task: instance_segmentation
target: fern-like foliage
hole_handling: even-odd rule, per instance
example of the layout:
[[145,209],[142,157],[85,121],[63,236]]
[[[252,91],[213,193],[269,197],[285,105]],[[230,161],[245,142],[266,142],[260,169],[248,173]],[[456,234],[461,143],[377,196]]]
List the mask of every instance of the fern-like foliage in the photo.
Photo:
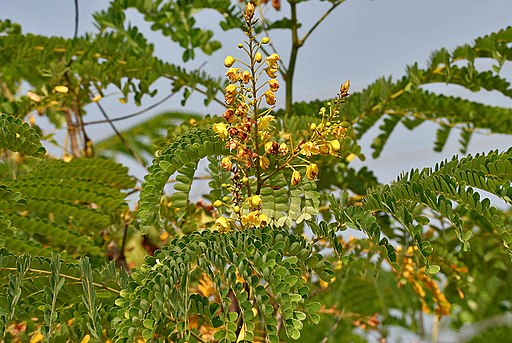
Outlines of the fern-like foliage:
[[[47,258],[33,257],[29,255],[13,256],[4,249],[0,249],[0,335],[4,336],[6,325],[12,321],[25,321],[33,324],[34,317],[43,319],[40,330],[46,338],[59,340],[65,338],[80,341],[86,333],[97,337],[101,335],[100,327],[109,325],[108,310],[114,305],[114,301],[119,297],[119,292],[128,284],[128,276],[124,271],[117,268],[113,262],[99,269],[91,269],[87,258],[82,259],[77,263],[63,263],[55,253]],[[91,317],[87,310],[92,308],[97,317]]]
[[[99,255],[103,253],[100,232],[120,220],[115,216],[128,209],[124,199],[125,195],[121,190],[133,187],[135,181],[127,175],[127,169],[110,160],[100,159],[75,159],[68,163],[57,160],[42,161],[33,171],[21,175],[14,180],[5,180],[0,188],[0,214],[11,229],[0,232],[1,239],[5,246],[13,252],[49,256],[51,249],[41,249],[39,242],[61,252],[65,255],[86,254]],[[11,241],[11,237],[13,229],[16,234],[15,239]],[[17,239],[26,241],[22,244],[18,244]]]
[[160,201],[165,185],[171,175],[177,173],[174,188],[175,192],[171,195],[172,205],[180,211],[179,216],[183,217],[185,214],[195,170],[200,159],[210,156],[220,156],[225,154],[225,150],[224,143],[217,138],[212,129],[199,127],[186,132],[179,136],[171,143],[167,145],[160,151],[148,169],[148,173],[145,177],[140,196],[138,216],[141,220],[141,228],[143,232],[147,232],[152,226],[156,225],[160,228],[159,207]]
[[[27,82],[32,89],[30,94],[15,98],[0,95],[0,111],[16,116],[23,117],[31,111],[38,109],[44,112],[55,125],[61,126],[66,108],[70,108],[69,96],[82,107],[92,102],[94,95],[103,95],[106,87],[113,86],[120,90],[124,102],[130,95],[138,105],[144,95],[154,96],[157,92],[151,89],[151,85],[162,76],[172,81],[172,93],[184,90],[185,101],[195,89],[206,94],[205,103],[211,102],[220,91],[223,81],[211,77],[202,71],[188,71],[182,67],[162,61],[154,56],[154,48],[136,28],[130,28],[121,32],[103,31],[98,34],[90,34],[72,39],[67,39],[60,37],[48,37],[30,34],[23,34],[15,30],[6,35],[0,35],[0,48],[2,52],[0,59],[0,71],[4,76],[3,80],[6,91],[10,94],[15,94],[18,86],[23,82]],[[65,95],[55,90],[55,86],[66,86],[70,91]],[[46,67],[37,72],[32,69],[36,65]]]
[[[263,208],[262,213],[266,214],[272,224],[278,227],[292,227],[294,223],[300,224],[304,221],[310,220],[319,213],[318,208],[320,204],[320,193],[317,191],[315,182],[307,179],[305,175],[301,175],[303,182],[296,186],[292,186],[289,181],[291,173],[282,172],[273,179],[273,187],[262,187]],[[303,170],[301,174],[305,174]]]
[[[312,247],[302,238],[279,229],[266,229],[224,233],[206,231],[191,234],[175,240],[152,257],[147,257],[145,264],[132,274],[133,280],[116,303],[119,307],[115,324],[117,341],[126,342],[141,335],[145,339],[169,337],[176,342],[196,341],[199,333],[190,326],[191,316],[198,316],[200,322],[213,328],[215,341],[232,342],[237,340],[254,341],[262,328],[266,341],[278,343],[278,317],[282,318],[282,324],[288,337],[298,339],[305,319],[314,322],[318,321],[319,304],[307,302],[309,288],[302,276],[313,270],[322,280],[331,281],[333,273],[320,254],[312,254]],[[215,302],[197,292],[190,292],[192,269],[206,274],[212,283],[219,301]]]
[[0,113],[0,149],[8,149],[14,152],[18,152],[28,156],[42,157],[46,152],[45,148],[42,146],[37,133],[30,125],[21,121],[21,120],[6,114]]
[[[509,46],[512,41],[512,26],[498,32],[476,39],[472,45],[465,45],[458,47],[451,52],[442,49],[433,53],[426,69],[420,69],[417,64],[409,67],[407,76],[395,83],[391,83],[387,80],[379,80],[361,93],[361,97],[352,102],[352,108],[362,112],[358,125],[359,135],[363,133],[385,114],[388,115],[380,128],[382,132],[374,142],[374,155],[378,156],[385,142],[398,122],[402,121],[406,127],[412,128],[427,120],[440,123],[435,149],[440,150],[444,145],[449,131],[447,127],[458,127],[462,129],[460,141],[463,151],[469,142],[468,133],[477,128],[485,129],[499,133],[509,133],[512,127],[510,109],[495,107],[453,97],[432,94],[418,88],[422,85],[439,82],[458,85],[473,91],[485,90],[499,92],[508,97],[512,97],[512,89],[509,81],[498,74],[505,61],[510,61],[512,54]],[[475,64],[481,59],[491,59],[495,64],[490,71],[479,71]],[[471,122],[471,127],[466,126]]]
[[222,14],[224,18],[223,26],[233,26],[234,21],[236,27],[240,27],[240,23],[236,18],[240,16],[237,6],[233,6],[229,0],[225,0],[177,1],[162,1],[151,3],[146,1],[136,0],[129,1],[113,1],[107,10],[100,12],[95,15],[95,19],[102,30],[113,29],[122,34],[129,35],[131,27],[125,28],[126,15],[125,13],[127,9],[134,9],[143,15],[148,22],[153,23],[152,29],[156,31],[160,31],[163,35],[170,38],[177,43],[184,49],[183,58],[185,62],[195,57],[195,50],[199,49],[204,53],[209,55],[221,47],[221,43],[213,38],[213,31],[203,29],[198,26],[195,18],[195,14],[198,10],[205,9],[212,9]]
[[408,233],[428,264],[427,258],[432,251],[431,243],[424,239],[424,226],[431,222],[424,214],[425,207],[433,210],[452,223],[455,229],[455,233],[464,251],[470,250],[469,240],[472,234],[471,229],[464,230],[463,219],[455,209],[455,204],[471,210],[483,220],[494,234],[499,235],[512,260],[512,230],[509,224],[504,223],[497,210],[486,197],[482,199],[480,191],[486,191],[510,203],[512,198],[512,148],[505,152],[492,151],[487,154],[479,154],[460,159],[456,158],[440,163],[434,168],[426,168],[422,170],[413,170],[401,176],[392,184],[378,186],[369,190],[362,206],[344,206],[343,198],[339,200],[331,198],[332,211],[338,221],[338,225],[351,227],[365,232],[368,236],[386,247],[390,261],[394,262],[396,255],[393,248],[386,237],[381,238],[381,227],[374,213],[381,212],[390,214]]

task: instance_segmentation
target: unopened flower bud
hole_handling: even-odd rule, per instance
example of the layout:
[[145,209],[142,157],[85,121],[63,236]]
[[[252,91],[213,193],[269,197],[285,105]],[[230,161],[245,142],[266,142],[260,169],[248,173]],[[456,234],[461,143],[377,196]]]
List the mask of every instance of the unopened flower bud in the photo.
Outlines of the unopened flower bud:
[[225,58],[224,63],[225,67],[229,68],[233,65],[235,61],[234,57],[230,55]]
[[263,57],[261,53],[262,52],[257,52],[255,55],[255,60],[258,64],[259,63],[261,62]]
[[251,196],[248,200],[249,207],[252,209],[258,208],[262,203],[262,200],[261,196],[257,195],[253,195],[255,196]]
[[292,186],[296,186],[299,182],[300,184],[301,177],[300,173],[298,171],[294,170],[292,174],[291,180],[291,184]]
[[263,37],[261,43],[264,44],[268,44],[270,41],[269,37]]
[[249,21],[253,18],[254,14],[255,8],[254,4],[252,2],[248,2],[246,6],[245,12],[246,20]]
[[318,174],[318,165],[314,163],[311,163],[306,169],[306,175],[308,179],[312,180],[316,179],[316,178]]
[[347,95],[350,87],[350,80],[347,80],[346,82],[341,85],[340,90],[341,95]]
[[260,166],[264,171],[268,170],[270,166],[270,162],[268,158],[266,156],[262,156],[261,158],[260,156]]
[[336,139],[331,141],[330,140],[329,144],[332,150],[336,152],[338,152],[340,149],[341,148],[339,140]]
[[218,207],[217,208],[223,205],[222,201],[221,200],[217,200],[213,203],[214,207]]

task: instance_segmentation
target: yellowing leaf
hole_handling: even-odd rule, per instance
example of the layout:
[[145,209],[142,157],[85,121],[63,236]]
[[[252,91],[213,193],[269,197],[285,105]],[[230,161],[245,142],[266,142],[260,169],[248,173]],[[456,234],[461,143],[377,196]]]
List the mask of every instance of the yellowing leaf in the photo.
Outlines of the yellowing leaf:
[[90,339],[90,335],[88,334],[86,335],[85,335],[81,341],[81,343],[88,343]]
[[67,88],[69,87],[65,86],[61,85],[62,86],[57,86],[53,89],[57,92],[60,93],[67,93],[69,89]]
[[38,343],[43,341],[44,337],[41,333],[42,332],[37,331],[32,337],[30,340],[30,343]]
[[26,93],[27,97],[28,97],[35,102],[40,102],[41,100],[40,96],[37,94],[33,92],[29,91]]

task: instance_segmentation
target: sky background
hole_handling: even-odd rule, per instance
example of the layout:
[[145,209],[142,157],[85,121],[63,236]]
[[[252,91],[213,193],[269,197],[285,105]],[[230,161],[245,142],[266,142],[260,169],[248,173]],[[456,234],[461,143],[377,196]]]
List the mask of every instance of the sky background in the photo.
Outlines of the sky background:
[[[459,45],[472,42],[475,38],[512,25],[512,0],[506,0],[372,0],[348,0],[333,12],[313,34],[299,53],[294,84],[294,94],[297,101],[329,98],[336,94],[340,84],[347,79],[351,79],[352,91],[361,90],[377,78],[383,76],[402,77],[406,65],[417,62],[424,67],[432,51],[442,47],[452,49]],[[368,166],[375,171],[381,181],[387,182],[393,179],[403,170],[428,166],[458,153],[457,135],[453,133],[443,153],[432,152],[435,125],[425,124],[411,132],[401,128],[397,130],[388,143],[379,159],[354,163]],[[71,37],[74,31],[74,0],[0,0],[0,18],[12,20],[21,24],[24,32]],[[223,43],[223,48],[212,56],[198,55],[197,59],[187,65],[190,69],[204,64],[204,70],[216,76],[224,74],[223,60],[226,55],[239,53],[236,46],[244,37],[237,31],[224,32],[218,28],[219,15],[210,10],[198,14],[200,25],[215,30],[217,38]],[[158,57],[177,64],[181,63],[181,50],[168,39],[152,31],[139,14],[129,10],[128,17],[132,24],[138,25],[154,44]],[[512,107],[512,100],[496,92],[471,93],[458,86],[434,85],[427,89],[446,94],[461,96],[488,104]],[[497,135],[474,135],[469,148],[470,153],[489,151],[496,148],[505,149],[512,145],[510,137]],[[299,19],[302,23],[301,36],[330,6],[327,2],[311,1],[298,6]],[[80,16],[79,33],[95,31],[91,14],[108,6],[108,1],[79,1]],[[120,129],[132,126],[154,114],[169,110],[180,110],[180,96],[176,96],[152,111],[129,121],[117,122]],[[121,105],[115,100],[118,96],[101,100],[111,118],[128,114],[137,110],[134,104]],[[221,114],[222,108],[214,103],[205,109],[201,95],[193,95],[187,104],[186,110],[200,113]],[[289,31],[275,31],[272,39],[282,57],[287,60],[289,52]],[[168,82],[160,81],[154,85],[159,91],[156,97],[143,99],[142,107],[148,106],[168,94],[170,88]],[[92,139],[101,139],[113,134],[107,124],[87,128]],[[363,137],[362,144],[367,157],[371,154],[369,147],[376,134],[375,129]],[[280,14],[269,8],[266,15],[272,18],[290,14],[285,0]],[[96,107],[90,107],[85,121],[102,119]],[[284,89],[278,93],[278,105],[284,105]],[[511,75],[512,69],[509,63],[502,71],[503,75]],[[137,175],[145,172],[139,168],[134,168]],[[63,129],[56,137],[64,137]]]

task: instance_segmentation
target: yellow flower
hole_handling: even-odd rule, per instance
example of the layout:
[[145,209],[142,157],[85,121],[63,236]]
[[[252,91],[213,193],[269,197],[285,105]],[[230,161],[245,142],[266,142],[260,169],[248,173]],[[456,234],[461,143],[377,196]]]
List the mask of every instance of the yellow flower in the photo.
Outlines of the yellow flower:
[[225,94],[228,95],[236,95],[237,93],[237,86],[233,84],[229,84],[225,89]]
[[249,196],[248,201],[249,206],[251,209],[255,209],[257,208],[262,204],[262,200],[261,196],[257,195],[255,195],[250,197]]
[[308,179],[312,180],[316,179],[317,176],[319,171],[318,169],[318,165],[314,163],[311,163],[306,169],[306,175]]
[[259,134],[260,138],[261,141],[263,142],[267,141],[270,137],[270,135],[268,131],[260,130]]
[[318,148],[313,142],[309,141],[305,143],[304,143],[301,148],[301,154],[302,154],[309,158],[310,157],[319,153],[319,149]]
[[225,100],[226,104],[230,105],[231,104],[234,102],[237,92],[237,86],[233,84],[229,84],[225,89]]
[[266,156],[262,156],[261,158],[260,156],[260,166],[264,171],[268,170],[270,166],[270,162],[268,158]]
[[277,92],[279,88],[279,84],[277,80],[276,79],[272,79],[268,81],[270,88],[272,92]]
[[276,100],[274,92],[273,93],[271,89],[268,89],[264,94],[266,103],[271,106],[275,104],[276,102]]
[[227,157],[222,158],[221,163],[221,167],[226,170],[231,170],[232,168],[232,163],[229,156]]
[[292,186],[296,186],[300,181],[301,180],[301,176],[299,172],[295,170],[294,170],[292,174],[291,180],[291,184]]
[[276,68],[269,67],[265,68],[265,71],[267,75],[271,78],[276,78],[277,76],[277,68]]
[[266,58],[266,60],[269,65],[273,64],[277,64],[277,61],[281,59],[277,53],[274,53],[272,54]]
[[247,226],[251,227],[254,226],[259,225],[257,214],[258,212],[256,211],[255,211],[248,213],[248,214],[241,217],[241,221],[243,226]]
[[261,130],[265,130],[269,129],[270,125],[271,122],[275,120],[275,117],[272,115],[268,115],[268,114],[258,119],[258,128]]
[[225,120],[229,123],[231,123],[233,122],[235,118],[234,114],[235,114],[234,110],[232,108],[228,108],[222,115]]
[[248,84],[249,80],[250,82],[251,76],[251,75],[249,71],[244,71],[242,75],[242,79],[244,83],[244,84]]
[[241,218],[243,226],[254,227],[266,226],[268,222],[268,217],[264,214],[263,214],[258,211],[254,211],[250,212],[246,215]]
[[228,136],[228,131],[225,124],[221,123],[215,123],[214,125],[213,123],[213,128],[214,132],[218,134],[221,139],[226,139]]
[[238,72],[239,68],[229,68],[225,74],[228,78],[231,83],[235,83],[237,82],[239,78],[238,77]]
[[224,61],[224,63],[225,67],[229,68],[234,64],[235,60],[233,56],[227,56]]
[[225,231],[230,229],[230,224],[228,219],[224,217],[219,217],[216,221],[215,223],[218,229],[222,231]]
[[288,145],[287,147],[286,143],[282,143],[279,147],[279,154],[283,156],[287,154],[288,154],[289,150]]
[[323,144],[319,146],[318,145],[318,150],[320,154],[324,156],[329,154],[330,150],[330,146],[327,144]]
[[263,227],[265,227],[268,223],[269,220],[267,215],[266,215],[262,213],[260,213],[259,216],[260,225]]

